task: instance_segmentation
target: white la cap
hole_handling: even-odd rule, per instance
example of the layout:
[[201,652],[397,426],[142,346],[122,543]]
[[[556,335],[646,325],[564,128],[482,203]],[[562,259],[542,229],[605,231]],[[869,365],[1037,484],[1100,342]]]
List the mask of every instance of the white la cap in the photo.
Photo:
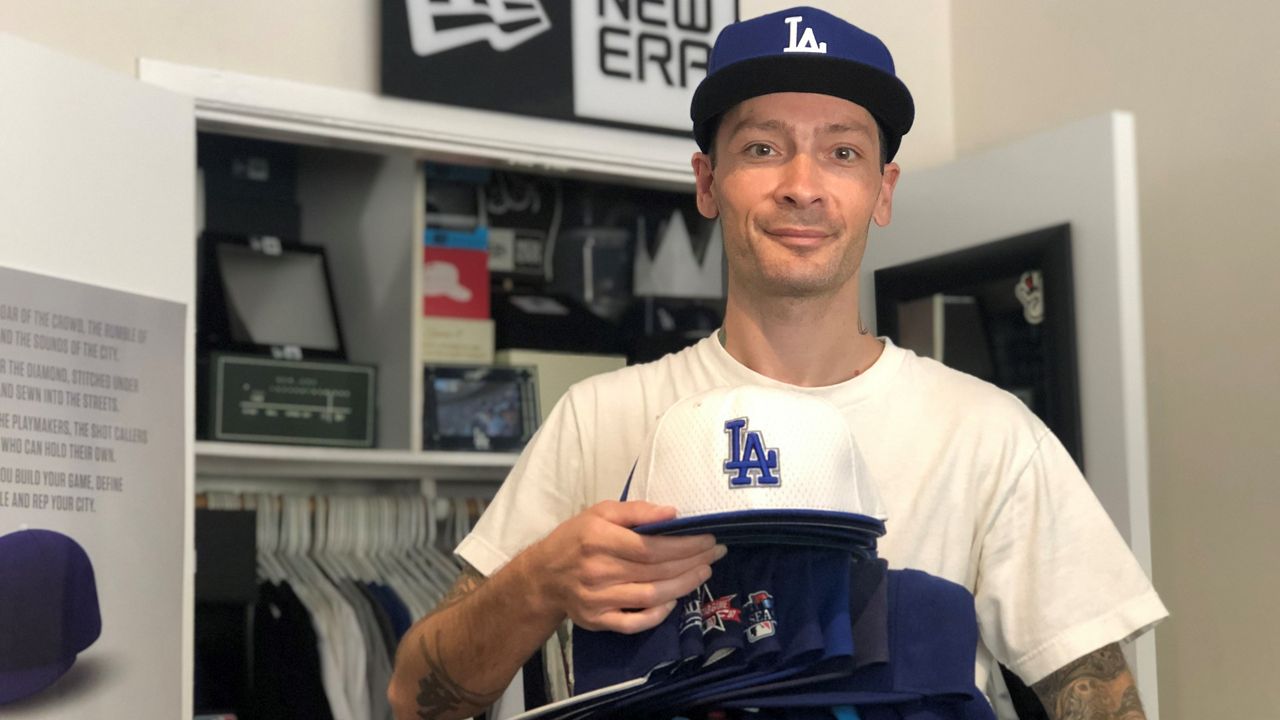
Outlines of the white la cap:
[[882,532],[886,513],[851,432],[840,410],[824,399],[794,390],[750,385],[715,389],[681,400],[664,413],[650,433],[623,497],[677,507],[678,519],[637,529],[654,533],[712,525],[737,526],[761,523],[771,528],[800,524],[861,527]]

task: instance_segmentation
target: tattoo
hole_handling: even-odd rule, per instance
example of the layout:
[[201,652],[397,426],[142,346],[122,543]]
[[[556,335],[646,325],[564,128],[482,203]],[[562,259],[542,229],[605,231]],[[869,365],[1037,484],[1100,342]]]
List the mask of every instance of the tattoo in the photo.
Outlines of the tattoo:
[[432,615],[456,604],[480,586],[487,579],[473,568],[467,565],[452,587],[433,610]]
[[1034,685],[1033,688],[1053,720],[1146,720],[1133,679],[1119,646],[1112,644],[1085,656],[1056,671]]
[[[419,693],[416,698],[418,705],[417,715],[424,720],[430,720],[442,714],[453,711],[465,706],[483,708],[493,703],[502,693],[505,688],[487,692],[475,692],[465,688],[449,675],[443,661],[431,649],[424,638],[419,638],[420,648],[428,669],[427,674],[419,682]],[[442,631],[437,629],[436,644],[440,644]]]
[[[448,673],[445,661],[438,655],[442,632],[438,629],[435,636],[435,651],[430,647],[424,638],[419,637],[419,648],[428,671],[419,681],[419,692],[416,698],[418,705],[417,715],[425,720],[465,707],[482,708],[492,704],[506,688],[500,688],[496,691],[482,692],[474,691],[464,687]],[[467,566],[447,594],[433,610],[432,616],[460,602],[484,582],[486,578],[473,568]]]

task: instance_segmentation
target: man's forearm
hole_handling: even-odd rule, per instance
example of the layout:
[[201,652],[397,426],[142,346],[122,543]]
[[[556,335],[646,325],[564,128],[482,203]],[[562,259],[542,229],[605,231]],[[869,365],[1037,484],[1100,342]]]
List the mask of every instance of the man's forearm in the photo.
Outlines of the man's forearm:
[[437,609],[414,625],[400,642],[389,697],[397,720],[465,718],[480,713],[499,698],[518,669],[554,631],[562,617],[531,602],[529,581],[515,561],[487,581],[474,571],[468,571]]
[[1141,704],[1134,679],[1118,645],[1112,644],[1085,656],[1063,667],[1032,686],[1052,720],[1145,720],[1146,716]]

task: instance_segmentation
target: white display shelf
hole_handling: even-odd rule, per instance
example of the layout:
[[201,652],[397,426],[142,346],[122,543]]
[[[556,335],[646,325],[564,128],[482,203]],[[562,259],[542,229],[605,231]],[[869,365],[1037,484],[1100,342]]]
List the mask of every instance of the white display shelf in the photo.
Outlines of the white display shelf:
[[515,453],[444,451],[410,451],[293,446],[261,444],[196,441],[195,446],[196,477],[213,479],[295,479],[390,480],[464,480],[498,482],[504,478],[518,457]]

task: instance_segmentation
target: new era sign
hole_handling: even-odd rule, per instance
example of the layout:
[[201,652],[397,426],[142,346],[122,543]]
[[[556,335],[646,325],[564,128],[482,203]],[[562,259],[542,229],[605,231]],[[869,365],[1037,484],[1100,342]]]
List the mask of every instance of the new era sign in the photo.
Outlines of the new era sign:
[[737,0],[383,0],[382,88],[385,93],[401,97],[537,116],[689,132],[688,108],[692,92],[705,75],[711,47],[721,28],[737,19]]

